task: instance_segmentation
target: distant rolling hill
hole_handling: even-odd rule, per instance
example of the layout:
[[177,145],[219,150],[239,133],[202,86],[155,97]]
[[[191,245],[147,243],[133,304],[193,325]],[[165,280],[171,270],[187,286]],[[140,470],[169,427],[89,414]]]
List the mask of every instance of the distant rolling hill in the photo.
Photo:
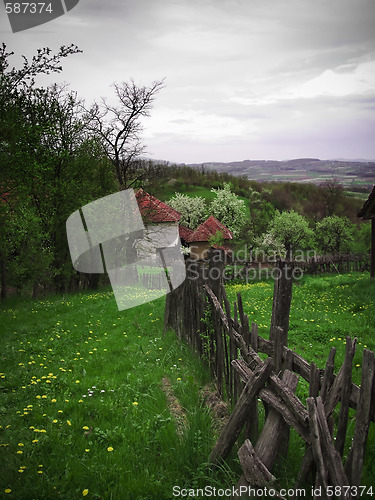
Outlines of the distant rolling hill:
[[224,163],[216,162],[211,162],[199,164],[190,164],[190,166],[203,167],[209,170],[215,170],[219,172],[227,172],[233,175],[240,176],[244,176],[250,179],[260,181],[273,181],[300,182],[320,184],[328,180],[336,179],[345,189],[356,191],[362,191],[369,190],[375,183],[375,161],[343,160],[322,160],[314,158],[300,158],[286,161],[266,160],[247,160]]

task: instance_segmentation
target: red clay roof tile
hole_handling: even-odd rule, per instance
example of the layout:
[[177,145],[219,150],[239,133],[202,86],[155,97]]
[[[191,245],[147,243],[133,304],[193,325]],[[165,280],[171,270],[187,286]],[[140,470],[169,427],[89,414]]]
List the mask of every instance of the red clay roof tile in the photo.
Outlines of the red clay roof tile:
[[142,216],[149,222],[157,223],[166,222],[176,222],[180,220],[181,214],[177,211],[163,202],[159,200],[155,197],[146,192],[142,189],[139,189],[136,193],[136,197],[139,208]]
[[231,231],[214,217],[211,215],[208,219],[199,226],[190,237],[188,241],[191,242],[203,242],[207,241],[219,231],[223,233],[224,240],[232,239],[233,235]]

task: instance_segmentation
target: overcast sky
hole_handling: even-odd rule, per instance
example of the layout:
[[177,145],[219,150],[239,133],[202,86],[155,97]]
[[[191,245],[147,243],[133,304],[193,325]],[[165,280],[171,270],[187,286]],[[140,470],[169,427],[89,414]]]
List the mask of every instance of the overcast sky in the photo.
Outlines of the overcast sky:
[[151,117],[145,120],[143,137],[150,157],[175,162],[195,163],[252,159],[288,159],[301,157],[334,158],[375,158],[375,0],[80,0],[79,4],[67,14],[44,25],[13,34],[1,2],[1,38],[12,51],[31,57],[39,47],[48,46],[55,50],[61,45],[77,44],[84,53],[71,56],[63,62],[64,72],[59,76],[53,75],[53,81],[65,81],[88,103],[102,96],[111,96],[111,83],[133,79],[142,86],[165,77],[165,88],[158,94]]

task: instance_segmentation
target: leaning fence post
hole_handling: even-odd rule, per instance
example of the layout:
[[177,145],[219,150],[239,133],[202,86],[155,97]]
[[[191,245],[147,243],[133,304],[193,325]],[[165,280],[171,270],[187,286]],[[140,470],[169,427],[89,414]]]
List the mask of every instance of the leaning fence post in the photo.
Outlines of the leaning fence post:
[[292,295],[292,289],[293,281],[292,276],[293,266],[292,262],[279,260],[274,270],[278,269],[278,275],[275,280],[274,285],[273,301],[269,341],[274,341],[275,331],[276,327],[279,327],[283,329],[286,339],[289,328],[289,317]]

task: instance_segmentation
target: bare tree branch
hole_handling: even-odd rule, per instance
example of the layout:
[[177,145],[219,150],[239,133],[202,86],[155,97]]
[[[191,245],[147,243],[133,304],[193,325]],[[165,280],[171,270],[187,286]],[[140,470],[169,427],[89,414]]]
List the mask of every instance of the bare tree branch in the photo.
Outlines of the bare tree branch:
[[100,138],[104,152],[113,164],[121,190],[130,187],[140,180],[141,176],[136,173],[132,165],[145,149],[139,137],[142,131],[141,119],[149,116],[157,93],[164,87],[164,80],[152,82],[150,86],[138,86],[133,79],[128,82],[115,83],[112,85],[117,101],[117,105],[108,104],[106,100],[102,98],[100,104],[96,103],[86,112],[91,130]]

